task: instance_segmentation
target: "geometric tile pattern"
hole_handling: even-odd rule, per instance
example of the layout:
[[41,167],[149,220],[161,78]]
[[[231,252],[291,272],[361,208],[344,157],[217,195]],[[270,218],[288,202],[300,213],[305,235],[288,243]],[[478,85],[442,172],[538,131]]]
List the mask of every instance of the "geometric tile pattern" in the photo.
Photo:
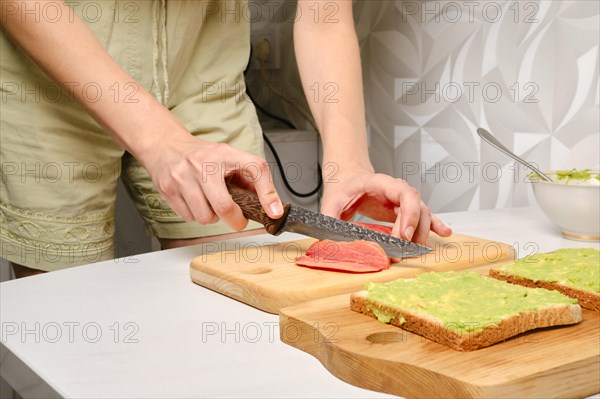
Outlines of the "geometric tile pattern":
[[599,97],[599,50],[600,2],[584,0],[572,1],[504,1],[484,2],[430,1],[362,1],[354,3],[355,20],[361,48],[371,156],[376,170],[404,178],[421,192],[422,197],[435,212],[520,206],[534,203],[532,192],[524,177],[526,172],[507,157],[479,140],[475,131],[478,126],[487,127],[502,142],[516,153],[545,169],[574,168],[600,168]]

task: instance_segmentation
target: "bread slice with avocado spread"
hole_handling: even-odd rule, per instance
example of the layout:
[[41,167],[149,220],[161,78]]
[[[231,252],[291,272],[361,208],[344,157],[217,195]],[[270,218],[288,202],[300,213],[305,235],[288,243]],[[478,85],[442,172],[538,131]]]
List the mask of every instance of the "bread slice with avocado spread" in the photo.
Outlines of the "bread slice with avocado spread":
[[572,248],[568,249],[562,249],[549,253],[534,254],[523,258],[514,263],[494,268],[489,271],[491,277],[511,283],[529,287],[539,287],[558,291],[570,297],[577,299],[580,306],[592,310],[600,312],[600,251],[592,248]]
[[581,307],[576,304],[576,300],[565,296],[558,292],[539,288],[528,288],[489,278],[471,271],[455,272],[425,272],[413,279],[401,279],[388,283],[368,283],[365,290],[351,295],[350,306],[352,310],[375,318],[382,322],[397,326],[459,351],[471,351],[491,345],[531,329],[577,323],[582,320]]

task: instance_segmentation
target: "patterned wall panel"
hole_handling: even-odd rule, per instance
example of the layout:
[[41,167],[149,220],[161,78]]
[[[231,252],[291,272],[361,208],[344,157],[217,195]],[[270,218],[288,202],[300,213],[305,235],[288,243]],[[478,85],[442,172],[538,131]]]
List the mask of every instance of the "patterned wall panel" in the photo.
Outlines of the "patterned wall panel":
[[524,177],[525,172],[510,159],[479,140],[475,132],[477,126],[486,127],[516,153],[546,169],[569,168],[598,168],[600,163],[599,104],[599,2],[583,0],[573,1],[524,0],[517,1],[355,1],[355,19],[362,51],[371,154],[377,170],[404,178],[419,189],[425,201],[436,212],[526,205],[533,202],[531,190]]

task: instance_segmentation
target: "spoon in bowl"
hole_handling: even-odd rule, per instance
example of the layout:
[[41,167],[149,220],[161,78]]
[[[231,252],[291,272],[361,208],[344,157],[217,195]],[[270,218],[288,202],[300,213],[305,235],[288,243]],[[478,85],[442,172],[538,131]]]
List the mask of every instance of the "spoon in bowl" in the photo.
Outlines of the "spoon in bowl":
[[531,170],[540,176],[544,181],[552,182],[553,180],[537,168],[524,160],[512,152],[501,143],[488,131],[482,128],[478,128],[477,131],[478,135],[485,141],[502,152],[511,157],[518,162],[527,168]]

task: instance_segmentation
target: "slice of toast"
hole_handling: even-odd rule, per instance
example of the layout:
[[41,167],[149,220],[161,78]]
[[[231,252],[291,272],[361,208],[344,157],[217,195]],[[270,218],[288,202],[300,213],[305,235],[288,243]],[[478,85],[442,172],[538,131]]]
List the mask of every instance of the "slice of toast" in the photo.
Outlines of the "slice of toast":
[[527,287],[538,288],[544,288],[550,290],[556,290],[567,296],[577,299],[580,306],[587,309],[600,312],[600,294],[575,288],[559,282],[533,280],[526,278],[508,274],[501,274],[501,271],[496,269],[491,269],[489,272],[490,277],[511,283]]
[[[458,311],[463,315],[468,314],[470,310],[464,308],[466,302],[457,296],[469,297],[474,294],[469,288],[453,285],[450,291],[441,290],[440,301],[428,310],[428,303],[417,297],[410,290],[404,293],[399,291],[397,295],[407,295],[409,302],[399,305],[390,300],[370,297],[369,292],[366,290],[351,294],[350,309],[417,334],[459,351],[470,351],[489,346],[529,330],[546,327],[579,323],[582,319],[581,307],[572,300],[557,293],[562,299],[555,301],[542,301],[535,310],[519,311],[512,314],[508,312],[496,320],[474,316],[470,319],[461,318],[454,320],[443,319],[435,315],[436,311],[451,306],[464,307]],[[483,279],[494,281],[493,287],[497,281],[500,292],[511,284],[484,277],[472,272],[445,272],[443,273],[425,273],[425,275],[435,274],[439,275],[447,274],[451,277],[464,273],[476,274]],[[490,281],[486,281],[486,292],[489,292]],[[518,287],[523,289],[526,296],[530,288]],[[474,301],[480,301],[482,297],[476,296]],[[445,283],[440,280],[440,287]],[[371,287],[378,284],[369,284]],[[410,301],[414,298],[414,304]]]
[[[514,263],[493,268],[489,272],[490,277],[527,287],[536,287],[558,291],[567,296],[577,299],[580,306],[591,310],[600,312],[600,292],[598,292],[598,284],[600,284],[600,251],[590,248],[572,249],[563,249],[549,253],[535,254],[521,259]],[[577,264],[572,264],[574,259]]]

